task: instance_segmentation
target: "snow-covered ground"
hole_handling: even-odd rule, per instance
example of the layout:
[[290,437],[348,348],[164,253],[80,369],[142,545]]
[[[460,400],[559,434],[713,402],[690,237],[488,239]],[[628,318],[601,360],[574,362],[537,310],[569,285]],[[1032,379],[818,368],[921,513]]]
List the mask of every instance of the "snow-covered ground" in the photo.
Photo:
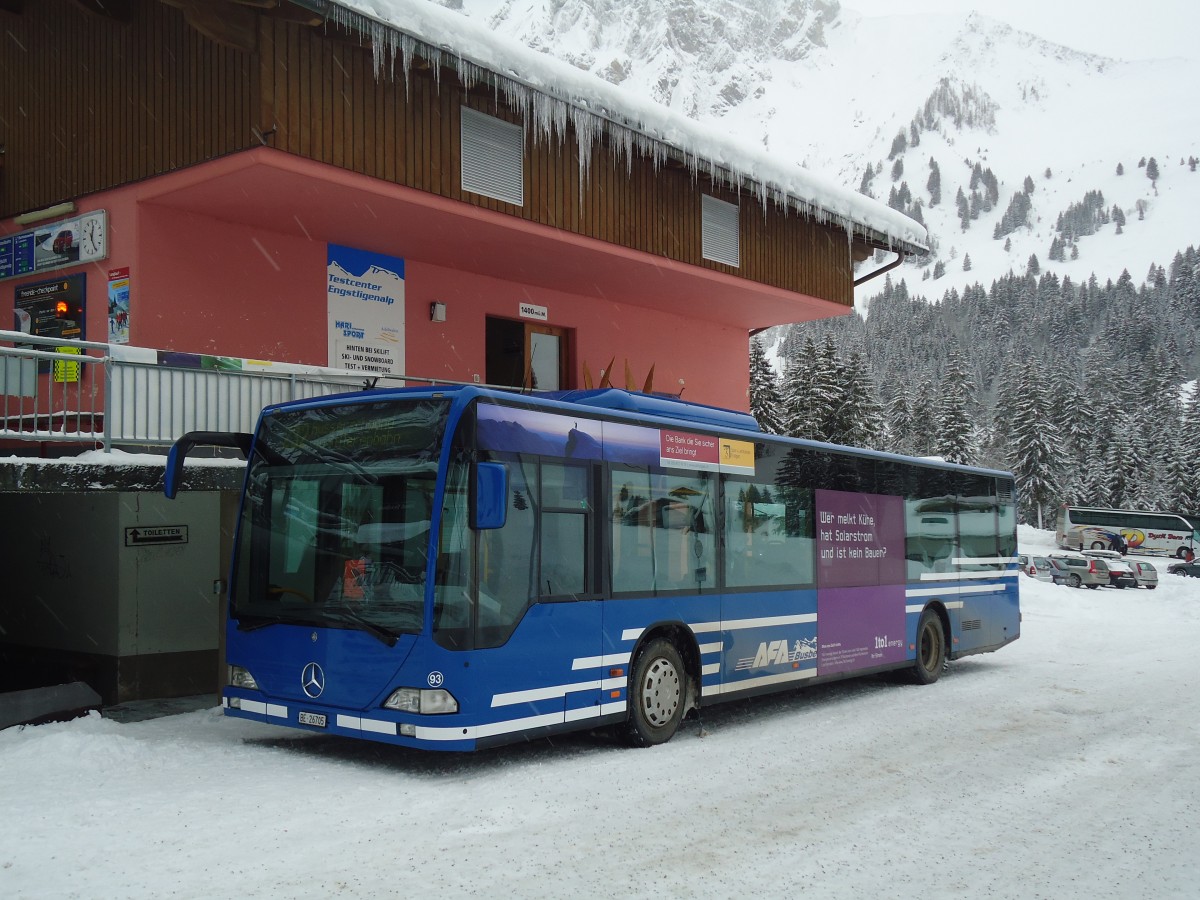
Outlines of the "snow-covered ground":
[[[122,897],[383,897],[387,896],[656,897],[810,896],[1128,898],[1195,897],[1200,874],[1200,581],[1167,575],[1163,563],[1158,590],[1079,590],[1022,579],[1023,639],[1000,652],[955,662],[937,685],[918,689],[865,679],[714,708],[662,747],[634,752],[589,733],[467,756],[421,754],[225,719],[216,708],[128,724],[101,717],[0,731],[0,896],[7,898]],[[1021,528],[1022,551],[1050,549],[1051,534]]]

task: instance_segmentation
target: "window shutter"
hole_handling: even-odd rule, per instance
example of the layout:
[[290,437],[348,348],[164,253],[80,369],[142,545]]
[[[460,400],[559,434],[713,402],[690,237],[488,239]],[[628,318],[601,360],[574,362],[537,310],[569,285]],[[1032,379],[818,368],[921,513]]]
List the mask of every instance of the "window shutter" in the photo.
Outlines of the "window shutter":
[[463,106],[461,110],[461,180],[463,190],[479,194],[519,206],[523,206],[523,163],[524,131],[523,126],[513,124]]
[[702,194],[702,253],[704,258],[737,268],[740,264],[739,206]]

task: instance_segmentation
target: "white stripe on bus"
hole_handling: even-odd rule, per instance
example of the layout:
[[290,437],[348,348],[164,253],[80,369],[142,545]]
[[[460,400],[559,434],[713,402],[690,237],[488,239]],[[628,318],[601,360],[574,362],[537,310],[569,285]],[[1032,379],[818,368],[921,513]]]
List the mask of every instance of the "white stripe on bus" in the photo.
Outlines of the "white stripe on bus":
[[738,681],[703,686],[702,696],[733,693],[758,687],[779,684],[816,677],[817,671],[815,667]]
[[493,695],[491,704],[493,708],[503,706],[563,697],[568,693],[601,688],[603,682],[599,679],[570,684],[556,685],[533,689],[497,694]]
[[393,736],[397,735],[397,723],[388,721],[349,716],[338,714],[335,721],[338,727]]
[[719,641],[710,643],[700,644],[698,648],[701,655],[704,655],[721,652],[723,649],[723,642]]
[[1004,572],[999,572],[994,570],[973,572],[943,573],[925,573],[920,576],[920,581],[951,581],[977,579],[1016,578],[1020,575],[1020,571],[1015,569]]
[[1006,591],[1006,585],[991,584],[989,585],[977,585],[947,586],[905,590],[908,598],[948,595],[1002,593]]
[[704,633],[727,630],[737,630],[782,625],[813,623],[817,621],[816,613],[728,620],[720,622],[688,623],[694,633]]
[[274,704],[267,704],[266,709],[266,715],[269,717],[288,718],[288,709],[286,706]]
[[[905,607],[906,614],[920,614],[926,606],[917,604],[919,605],[909,605]],[[961,601],[949,601],[944,603],[944,606],[949,609],[962,609],[965,602]]]
[[601,656],[577,658],[572,661],[572,670],[576,670],[607,667],[627,664],[630,660],[631,653],[609,654]]

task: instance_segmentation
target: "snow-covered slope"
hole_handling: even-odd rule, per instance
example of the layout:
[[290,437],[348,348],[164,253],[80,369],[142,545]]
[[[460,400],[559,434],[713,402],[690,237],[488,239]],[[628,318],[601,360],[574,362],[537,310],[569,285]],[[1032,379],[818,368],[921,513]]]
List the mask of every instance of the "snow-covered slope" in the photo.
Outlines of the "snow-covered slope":
[[[727,132],[760,143],[775,157],[796,162],[850,188],[858,188],[868,163],[879,169],[869,188],[882,201],[905,181],[938,246],[936,258],[892,273],[928,296],[1025,268],[1031,254],[1047,269],[1081,280],[1094,273],[1103,281],[1128,269],[1139,283],[1153,263],[1168,265],[1174,253],[1199,239],[1193,213],[1200,201],[1200,174],[1185,163],[1200,154],[1200,105],[1190,101],[1191,86],[1200,83],[1200,62],[1180,59],[1122,62],[1059,46],[981,14],[862,16],[832,0],[475,0],[444,0],[442,4],[487,22],[490,28]],[[1117,204],[1127,219],[1121,235],[1112,223],[1078,241],[1078,258],[1055,263],[1047,259],[1058,215],[1092,191],[1102,191],[1106,210]],[[954,205],[959,187],[969,196],[970,175],[976,162],[996,175],[998,202],[963,231]],[[1028,176],[1034,184],[1029,225],[1011,235],[1011,246],[993,238],[994,227]],[[903,151],[903,174],[893,182],[889,150],[937,94],[943,110],[921,118],[919,145]],[[929,159],[936,159],[941,173],[941,204],[929,207]],[[1154,157],[1160,176],[1154,183],[1137,164]],[[946,270],[942,279],[922,281],[939,260]],[[880,287],[875,281],[860,290],[869,295]],[[967,112],[956,121],[951,106]]]

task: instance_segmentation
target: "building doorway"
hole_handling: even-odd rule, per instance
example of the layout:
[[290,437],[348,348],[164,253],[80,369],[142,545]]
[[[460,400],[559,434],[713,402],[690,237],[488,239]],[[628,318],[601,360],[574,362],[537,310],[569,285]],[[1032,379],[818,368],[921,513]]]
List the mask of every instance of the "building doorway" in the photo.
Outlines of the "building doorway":
[[489,384],[541,390],[559,390],[569,388],[567,363],[570,329],[552,326],[539,322],[518,321],[492,317],[486,317],[486,362],[485,379]]

